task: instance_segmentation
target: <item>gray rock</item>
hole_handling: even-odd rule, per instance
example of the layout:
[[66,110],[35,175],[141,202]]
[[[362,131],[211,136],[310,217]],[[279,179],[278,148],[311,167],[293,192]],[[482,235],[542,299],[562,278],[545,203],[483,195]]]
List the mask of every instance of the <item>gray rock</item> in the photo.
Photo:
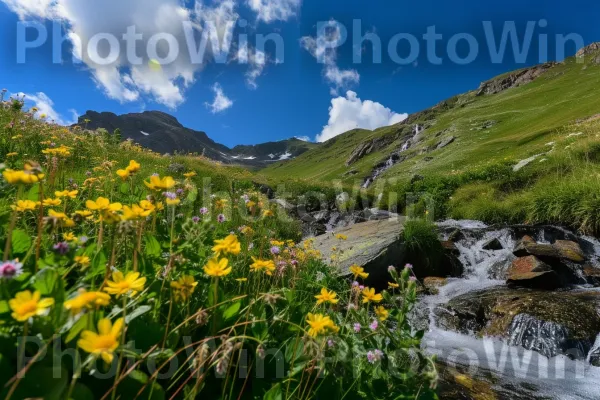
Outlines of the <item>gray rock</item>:
[[494,251],[501,250],[504,248],[498,238],[493,238],[483,245],[483,249],[486,250]]
[[454,142],[456,138],[454,136],[450,136],[450,137],[444,139],[440,142],[437,144],[436,149],[441,149],[445,147]]
[[[338,230],[334,233],[346,235],[348,240],[339,240],[332,234],[317,236],[314,243],[314,248],[320,252],[324,261],[337,268],[342,276],[350,275],[349,268],[355,264],[365,268],[369,275],[368,284],[374,286],[387,283],[388,275],[387,269],[389,265],[403,265],[405,250],[401,239],[404,219],[400,217],[385,220],[371,221],[356,224]],[[338,249],[333,253],[332,248]],[[335,259],[330,258],[334,255]]]

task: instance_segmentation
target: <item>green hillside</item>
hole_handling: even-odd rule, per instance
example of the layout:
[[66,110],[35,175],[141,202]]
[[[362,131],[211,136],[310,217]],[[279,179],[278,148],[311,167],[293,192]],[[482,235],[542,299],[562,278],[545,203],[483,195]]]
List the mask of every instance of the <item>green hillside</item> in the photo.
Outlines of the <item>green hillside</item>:
[[[566,222],[579,228],[597,230],[595,214],[574,220],[577,213],[584,215],[584,210],[564,210],[557,204],[532,196],[560,189],[567,185],[592,185],[581,196],[588,198],[598,185],[600,140],[600,125],[594,117],[600,113],[600,102],[596,96],[600,87],[600,67],[593,52],[583,59],[571,58],[559,64],[518,71],[500,76],[482,85],[482,89],[457,96],[422,112],[412,115],[402,123],[373,131],[355,130],[339,136],[287,163],[278,163],[260,172],[273,182],[286,181],[289,176],[328,186],[333,180],[341,180],[347,185],[359,187],[375,168],[396,152],[401,160],[381,174],[369,188],[370,193],[382,191],[427,191],[436,198],[437,215],[481,219],[493,222]],[[357,148],[372,140],[380,145],[375,150],[350,165],[345,164]],[[417,123],[425,128],[408,150],[399,152],[403,144],[414,135],[413,128]],[[519,162],[535,155],[539,157],[517,171],[512,170]],[[453,138],[452,143],[438,149],[439,143]],[[476,205],[485,196],[485,204]],[[545,210],[536,209],[543,202]],[[405,205],[400,197],[398,207]],[[501,91],[503,84],[510,87]],[[382,196],[385,207],[387,196]],[[571,193],[574,187],[565,191]]]

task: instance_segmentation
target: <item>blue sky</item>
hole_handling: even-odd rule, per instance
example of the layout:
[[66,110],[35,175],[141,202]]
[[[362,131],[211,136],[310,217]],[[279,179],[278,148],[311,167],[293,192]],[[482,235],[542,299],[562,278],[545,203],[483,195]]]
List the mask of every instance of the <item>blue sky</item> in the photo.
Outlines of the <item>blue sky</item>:
[[[177,0],[111,0],[92,2],[81,0],[0,0],[0,37],[4,42],[0,48],[0,86],[12,93],[25,93],[51,115],[65,123],[88,110],[122,113],[159,110],[173,114],[185,126],[206,132],[213,139],[226,145],[251,144],[297,136],[326,139],[353,127],[374,128],[401,120],[404,114],[419,111],[455,94],[476,88],[480,82],[504,72],[539,62],[539,34],[546,34],[549,47],[548,59],[556,59],[555,35],[578,34],[585,44],[600,40],[600,32],[594,17],[600,14],[600,3],[590,1],[517,1],[489,2],[460,0],[454,2],[371,0],[320,1],[316,0],[217,0],[200,2],[192,0],[182,3]],[[257,34],[278,33],[284,42],[283,61],[277,64],[272,46],[266,48],[267,62],[263,65],[251,56],[252,65],[240,65],[234,60],[222,65],[209,61],[201,67],[190,66],[180,59],[156,72],[146,68],[136,74],[124,60],[116,68],[100,70],[88,61],[75,65],[71,61],[72,46],[66,43],[62,50],[65,61],[61,64],[52,64],[52,33],[47,44],[28,51],[25,64],[17,64],[17,24],[19,20],[43,22],[51,32],[51,21],[60,21],[64,30],[87,37],[100,32],[121,36],[128,25],[141,21],[141,31],[147,34],[180,29],[171,27],[186,19],[201,23],[212,18],[219,22],[227,18],[248,20],[248,27],[241,29],[237,23],[232,33],[235,46],[240,33],[247,33],[252,45]],[[363,34],[370,32],[378,35],[385,48],[394,35],[404,33],[414,35],[420,43],[420,56],[409,65],[398,65],[384,53],[382,63],[373,64],[370,44],[352,48],[352,22],[361,19]],[[491,62],[481,21],[491,21],[499,39],[505,21],[513,21],[522,38],[528,21],[536,21],[531,47],[525,59],[516,62],[510,49],[500,63]],[[349,40],[337,49],[327,51],[328,64],[320,64],[314,57],[318,23],[334,20],[348,28]],[[463,65],[453,62],[445,49],[450,37],[461,32],[472,35],[479,45],[479,53],[473,62]],[[443,37],[436,48],[443,64],[434,66],[427,58],[423,36],[432,25]],[[457,45],[458,56],[467,56],[468,47],[464,40]],[[408,41],[401,41],[399,55],[408,56]],[[362,52],[363,63],[352,63],[353,51]],[[567,42],[565,55],[572,55],[576,49],[574,42]],[[221,102],[215,103],[215,88],[222,92]],[[107,71],[115,71],[116,75],[107,78]],[[541,28],[539,20],[547,21]],[[251,79],[248,71],[256,72]]]

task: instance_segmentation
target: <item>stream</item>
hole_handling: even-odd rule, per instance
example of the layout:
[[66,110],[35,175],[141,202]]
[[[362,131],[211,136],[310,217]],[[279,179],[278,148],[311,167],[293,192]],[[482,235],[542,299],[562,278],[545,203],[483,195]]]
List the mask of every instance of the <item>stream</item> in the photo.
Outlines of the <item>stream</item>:
[[[600,298],[600,289],[584,282],[558,290],[545,292],[509,288],[506,284],[506,272],[514,259],[513,251],[519,242],[514,228],[494,228],[477,221],[449,221],[437,223],[443,239],[447,241],[452,232],[461,232],[460,239],[454,241],[459,253],[458,258],[465,268],[461,278],[451,278],[433,294],[422,296],[417,311],[425,325],[426,332],[423,342],[427,352],[436,356],[441,370],[440,399],[600,399],[600,368],[590,365],[590,357],[600,346],[600,336],[594,341],[578,339],[569,342],[571,336],[578,336],[559,323],[534,318],[511,304],[506,309],[512,321],[506,335],[489,335],[480,331],[488,332],[494,321],[483,321],[477,310],[471,315],[469,310],[462,315],[449,305],[453,300],[459,304],[470,304],[471,298],[483,298],[487,301],[514,297],[516,302],[526,299],[535,306],[546,300],[566,308],[565,319],[585,313],[565,306],[569,298],[597,309],[600,304],[594,301],[596,295]],[[528,227],[536,242],[549,244],[556,238],[577,241],[585,253],[587,267],[600,268],[600,242],[591,237],[579,236],[558,227]],[[456,321],[462,318],[468,321],[452,330],[446,320]],[[574,351],[566,354],[561,350],[567,342]],[[496,245],[494,250],[485,249],[494,238]],[[493,312],[500,307],[501,301],[494,304]]]

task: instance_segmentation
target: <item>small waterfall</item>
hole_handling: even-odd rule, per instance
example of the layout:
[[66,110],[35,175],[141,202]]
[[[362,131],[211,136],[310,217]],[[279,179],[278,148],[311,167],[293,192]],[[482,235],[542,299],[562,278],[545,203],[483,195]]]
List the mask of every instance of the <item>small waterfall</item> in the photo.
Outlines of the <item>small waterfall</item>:
[[[464,267],[464,276],[460,278],[447,278],[447,284],[439,288],[438,294],[421,297],[418,313],[421,321],[429,321],[429,326],[424,337],[423,342],[428,352],[437,355],[440,363],[486,382],[500,398],[539,399],[563,399],[590,400],[600,398],[600,369],[594,366],[600,366],[600,333],[595,342],[582,340],[570,341],[570,332],[562,325],[549,321],[542,321],[532,315],[522,313],[515,316],[510,323],[509,336],[504,339],[489,337],[477,337],[443,329],[436,323],[440,315],[454,316],[454,309],[446,305],[452,299],[473,292],[496,287],[505,287],[506,271],[515,257],[512,253],[517,243],[514,227],[495,229],[477,221],[464,221],[447,220],[437,224],[443,240],[454,237],[460,260]],[[570,240],[577,239],[591,264],[600,268],[600,240],[585,236],[578,237],[560,227],[527,227],[530,235],[540,243],[552,243],[556,237]],[[570,357],[563,355],[568,349]],[[580,357],[587,354],[587,360]],[[461,236],[456,240],[457,231]]]
[[375,167],[370,177],[366,179],[361,188],[367,188],[384,172],[389,169],[403,158],[399,155],[409,149],[419,134],[423,132],[424,128],[418,124],[413,127],[413,136],[410,138],[403,144],[398,152],[394,153],[384,162]]

